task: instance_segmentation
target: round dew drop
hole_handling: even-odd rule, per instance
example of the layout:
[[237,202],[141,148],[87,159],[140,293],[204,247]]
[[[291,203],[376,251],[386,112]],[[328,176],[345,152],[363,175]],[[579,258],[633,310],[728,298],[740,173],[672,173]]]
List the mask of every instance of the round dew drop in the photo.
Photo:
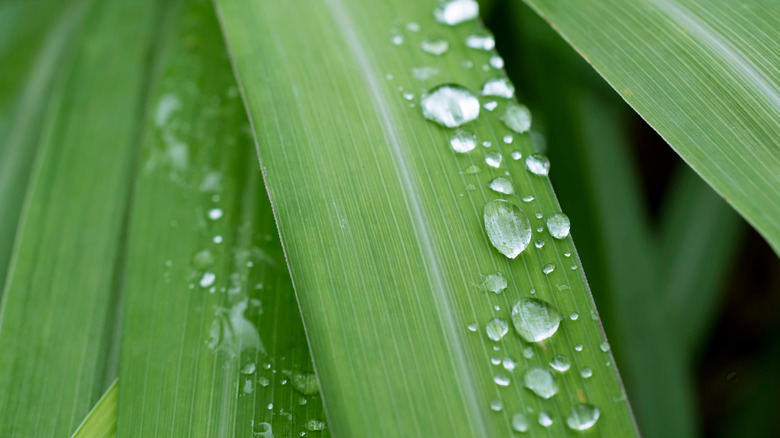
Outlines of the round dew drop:
[[435,19],[440,23],[453,26],[463,22],[475,19],[479,14],[479,6],[477,0],[451,0],[441,3],[434,12]]
[[529,220],[520,208],[508,201],[500,199],[495,199],[487,203],[484,209],[484,220],[486,232],[493,246],[500,252],[510,259],[514,259],[527,247],[530,242],[532,232]]
[[513,194],[515,191],[513,186],[511,182],[507,179],[503,177],[498,177],[494,179],[489,183],[489,188],[496,192],[509,195]]
[[548,230],[553,237],[557,239],[562,239],[566,238],[569,234],[570,230],[570,220],[565,214],[561,213],[557,213],[547,218],[547,226]]
[[538,419],[539,424],[544,427],[548,427],[552,425],[553,421],[549,413],[543,411],[539,414]]
[[503,373],[498,373],[494,378],[494,383],[495,383],[500,386],[507,386],[510,384],[510,380],[509,376]]
[[519,134],[525,133],[530,129],[531,123],[531,114],[528,108],[523,105],[512,103],[506,108],[504,113],[500,118],[506,127]]
[[489,62],[492,67],[498,70],[502,69],[504,66],[504,61],[501,57],[497,55],[493,55],[490,59]]
[[582,431],[589,429],[594,426],[600,416],[600,412],[599,409],[592,405],[588,404],[576,404],[571,409],[566,421],[568,427],[573,430]]
[[492,96],[510,99],[515,95],[515,87],[505,78],[488,79],[483,86],[482,93],[483,96]]
[[538,154],[533,154],[527,157],[525,161],[526,167],[530,172],[536,175],[540,175],[544,176],[549,174],[550,166],[549,160],[546,156],[536,153]]
[[561,373],[565,372],[570,369],[570,364],[569,360],[566,356],[558,354],[553,357],[549,364],[552,368]]
[[489,322],[486,326],[486,332],[489,338],[493,341],[499,341],[505,336],[508,331],[508,323],[502,319],[496,318]]
[[500,167],[503,157],[498,151],[492,151],[486,154],[485,159],[486,164],[491,167],[496,168]]
[[459,129],[453,135],[450,140],[450,144],[454,151],[460,153],[466,153],[472,151],[476,147],[477,143],[476,137],[471,133],[465,130]]
[[495,399],[491,401],[489,405],[491,410],[498,412],[502,410],[503,408],[503,402],[499,399]]
[[486,290],[499,294],[508,287],[508,283],[506,278],[499,272],[495,272],[486,276],[481,286]]
[[558,386],[551,371],[540,367],[534,367],[526,371],[523,378],[524,380],[524,386],[533,392],[538,396],[544,399],[549,399],[558,393]]
[[535,298],[522,298],[512,307],[512,322],[517,333],[528,342],[539,342],[549,338],[555,334],[562,318],[558,311],[551,306],[548,302]]
[[424,117],[441,125],[451,128],[456,128],[463,124],[474,120],[479,116],[480,108],[479,100],[467,89],[459,85],[446,84],[437,87],[432,90],[422,98],[421,105]]
[[475,34],[467,37],[465,43],[467,47],[474,49],[488,51],[492,50],[495,46],[495,40],[493,36],[488,34]]
[[529,430],[529,426],[528,421],[526,417],[523,413],[517,413],[512,416],[511,424],[514,431],[521,432],[526,432]]
[[583,367],[581,370],[580,375],[581,373],[581,377],[586,378],[586,379],[592,377],[592,375],[593,373],[591,368],[587,367]]
[[447,51],[449,47],[449,43],[445,40],[440,38],[435,38],[424,40],[420,45],[421,49],[425,52],[432,55],[439,56],[443,54]]

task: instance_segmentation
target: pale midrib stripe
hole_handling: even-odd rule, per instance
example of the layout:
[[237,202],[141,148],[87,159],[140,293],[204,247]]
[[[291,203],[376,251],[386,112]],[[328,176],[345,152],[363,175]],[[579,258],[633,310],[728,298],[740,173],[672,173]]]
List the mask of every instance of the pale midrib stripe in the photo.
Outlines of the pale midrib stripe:
[[654,5],[691,35],[696,37],[702,44],[710,48],[718,58],[725,60],[724,67],[728,67],[742,79],[744,85],[754,89],[755,96],[764,101],[772,112],[776,114],[780,113],[780,90],[757,66],[715,29],[710,26],[695,14],[683,6],[671,0],[645,0]]
[[429,231],[429,222],[421,207],[422,203],[417,186],[404,153],[397,129],[397,124],[385,99],[377,79],[379,77],[372,67],[365,49],[341,0],[327,0],[328,5],[355,60],[358,64],[376,104],[376,112],[389,140],[388,145],[394,159],[395,169],[410,210],[410,217],[415,233],[419,238],[419,246],[427,268],[429,276],[433,283],[432,291],[438,307],[437,312],[444,336],[454,355],[451,360],[460,378],[461,388],[465,389],[464,405],[469,406],[474,414],[469,420],[476,418],[479,436],[488,436],[486,422],[483,411],[478,404],[476,385],[466,366],[468,361],[462,345],[456,337],[457,330],[451,304],[447,295],[444,279]]

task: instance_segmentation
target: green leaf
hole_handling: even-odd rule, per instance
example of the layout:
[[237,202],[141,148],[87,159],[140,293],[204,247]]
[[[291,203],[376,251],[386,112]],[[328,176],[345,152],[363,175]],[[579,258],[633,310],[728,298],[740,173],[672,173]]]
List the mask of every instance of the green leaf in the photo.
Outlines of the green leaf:
[[[637,433],[610,352],[600,349],[604,339],[571,238],[556,241],[543,228],[531,238],[546,243],[539,249],[533,243],[515,259],[507,258],[492,247],[484,228],[483,209],[489,200],[505,197],[524,209],[534,229],[545,226],[537,211],[546,218],[560,211],[547,178],[527,172],[522,161],[512,161],[511,152],[518,151],[526,157],[534,152],[529,136],[514,134],[510,145],[501,140],[511,132],[499,120],[509,102],[485,97],[500,102],[494,113],[483,109],[479,119],[463,127],[492,146],[457,155],[448,144],[454,132],[422,118],[419,94],[440,84],[459,83],[477,94],[486,80],[503,74],[487,66],[492,53],[466,48],[465,37],[483,30],[474,21],[449,28],[433,21],[434,1],[361,2],[356,0],[327,0],[322,2],[217,0],[216,4],[257,139],[264,174],[297,293],[328,413],[330,431],[345,436],[397,436],[400,427],[409,436],[509,436],[514,414],[526,414],[533,433],[558,436],[570,433],[565,420],[577,402],[596,405],[602,414],[592,433],[602,436],[633,436]],[[494,317],[509,321],[511,308],[522,298],[542,298],[565,317],[557,333],[541,343],[527,344],[514,331],[497,343],[489,340],[484,328]],[[559,394],[544,400],[523,386],[523,374],[537,366],[546,367],[555,354],[566,354],[572,362],[571,370],[556,375]],[[441,58],[421,51],[419,43],[431,34],[447,39],[450,48]],[[502,175],[517,189],[517,195],[503,196],[488,190],[488,182]],[[482,282],[498,270],[509,285],[500,295],[488,292]],[[497,170],[485,164],[486,153],[500,150],[504,160]],[[438,74],[422,81],[415,78],[413,68],[433,68]],[[490,360],[514,359],[519,365],[510,372]],[[546,431],[536,418],[544,411],[554,420]],[[409,21],[421,25],[419,33],[408,29]],[[593,369],[593,377],[582,377],[585,366]],[[401,45],[390,43],[394,35],[401,35]],[[474,322],[480,327],[474,334],[467,327]],[[547,264],[555,265],[553,272],[542,273]],[[574,225],[574,234],[589,232]]]
[[[264,436],[291,437],[323,426],[325,418],[296,301],[252,144],[251,133],[212,6],[208,0],[170,0],[161,23],[165,31],[158,39],[159,66],[150,87],[151,97],[144,122],[143,149],[129,224],[121,355],[118,434],[124,436]],[[317,436],[329,436],[327,429]]]
[[92,409],[85,419],[70,438],[112,438],[116,437],[117,423],[117,406],[118,380],[115,380]]
[[554,0],[525,0],[572,44],[634,109],[667,140],[683,159],[735,208],[765,237],[776,252],[780,252],[780,204],[777,192],[780,158],[777,125],[780,113],[780,78],[777,67],[780,53],[780,32],[776,24],[778,15],[776,3],[767,0],[739,3],[727,0],[702,1],[686,0],[647,0],[628,2],[617,0],[578,0],[561,5]]
[[152,42],[156,8],[153,1],[117,0],[76,3],[72,7],[83,8],[84,21],[73,41],[73,50],[57,69],[58,80],[63,80],[62,92],[46,104],[46,112],[40,124],[40,144],[30,178],[0,310],[0,437],[69,436],[115,377],[114,342],[120,271],[122,227],[130,194],[139,113],[143,103],[146,57]]

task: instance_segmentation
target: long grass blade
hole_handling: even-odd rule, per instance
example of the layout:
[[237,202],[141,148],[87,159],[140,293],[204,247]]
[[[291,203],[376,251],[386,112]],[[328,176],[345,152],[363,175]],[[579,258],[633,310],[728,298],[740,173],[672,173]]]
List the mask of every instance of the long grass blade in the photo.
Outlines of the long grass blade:
[[117,419],[118,381],[115,380],[92,409],[70,438],[112,438],[116,437],[117,425]]

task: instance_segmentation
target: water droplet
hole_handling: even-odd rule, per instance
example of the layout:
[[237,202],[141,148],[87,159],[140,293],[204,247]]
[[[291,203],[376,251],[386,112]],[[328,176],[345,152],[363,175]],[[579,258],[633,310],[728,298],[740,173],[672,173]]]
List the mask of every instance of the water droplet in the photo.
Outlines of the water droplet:
[[431,78],[436,76],[439,74],[439,70],[436,68],[428,66],[424,66],[422,67],[417,67],[412,69],[412,74],[416,80],[420,81],[424,81]]
[[503,404],[501,400],[499,399],[495,399],[491,401],[489,405],[491,410],[498,412],[502,410],[503,408]]
[[473,66],[473,62],[469,60],[467,60],[460,63],[461,67],[465,69],[471,69]]
[[535,247],[538,248],[542,248],[545,244],[546,243],[542,240],[536,240],[535,243]]
[[548,175],[550,167],[549,159],[545,156],[539,153],[530,155],[526,158],[525,163],[528,170],[532,173],[536,175]]
[[468,191],[473,191],[477,189],[475,185],[470,183],[465,186],[465,189]]
[[474,120],[479,116],[480,106],[479,101],[470,91],[463,87],[458,85],[447,84],[436,87],[422,98],[421,104],[424,116],[430,120],[447,127],[454,128],[466,123]]
[[317,394],[319,390],[317,379],[315,373],[295,373],[292,378],[292,385],[296,390],[305,395],[310,395]]
[[199,284],[202,288],[206,288],[214,284],[215,280],[216,280],[216,276],[214,273],[210,272],[205,272],[207,273],[204,273],[199,282]]
[[533,367],[526,371],[523,378],[525,387],[529,389],[543,399],[549,399],[558,393],[558,386],[551,371],[540,367]]
[[414,22],[410,22],[406,24],[406,29],[411,32],[417,32],[420,30],[420,26],[418,23]]
[[220,208],[215,208],[210,210],[209,209],[208,216],[211,220],[215,220],[219,219],[223,216],[223,212]]
[[440,4],[434,12],[435,19],[440,23],[452,26],[470,20],[477,18],[479,11],[479,6],[477,0],[450,0]]
[[499,70],[503,68],[504,66],[504,61],[501,57],[497,55],[493,55],[490,59],[489,62],[492,67]]
[[487,111],[493,111],[498,105],[499,104],[495,101],[488,101],[490,102],[486,102],[483,106]]
[[223,242],[223,239],[221,235],[216,235],[215,237],[214,235],[213,241],[214,243],[219,244]]
[[489,188],[496,192],[504,194],[510,195],[514,193],[514,188],[511,182],[503,177],[498,177],[494,179],[489,183]]
[[425,52],[436,56],[440,56],[447,51],[449,47],[449,43],[445,40],[441,38],[432,38],[423,41],[420,45],[421,49]]
[[494,383],[495,383],[500,386],[508,386],[510,383],[510,379],[508,375],[502,373],[498,373],[494,378]]
[[534,353],[533,348],[529,346],[523,349],[523,356],[527,359],[529,359],[533,357]]
[[[513,141],[513,136],[510,134],[506,134],[503,138],[503,142],[506,144],[511,144]],[[514,151],[511,155],[514,160],[518,160],[519,159],[521,155],[516,158],[515,157],[516,155],[521,153]]]
[[501,293],[508,285],[507,279],[500,272],[496,272],[487,275],[481,286],[486,290],[493,292],[497,294]]
[[506,109],[500,120],[510,129],[520,134],[527,132],[530,128],[531,124],[531,113],[526,106],[514,103],[511,103]]
[[254,420],[252,420],[252,435],[263,438],[274,438],[272,431],[272,427],[270,423],[264,422],[260,422],[255,425]]
[[487,51],[492,50],[495,46],[495,40],[493,36],[485,33],[486,34],[474,34],[467,37],[465,43],[467,47],[474,49]]
[[525,203],[532,202],[535,198],[533,196],[529,195],[522,198],[523,202],[527,202]]
[[569,358],[563,355],[560,354],[553,356],[549,364],[555,370],[562,373],[567,371],[570,367],[570,363]]
[[512,203],[501,199],[496,199],[488,202],[484,209],[484,219],[486,232],[492,244],[500,252],[509,258],[514,259],[526,248],[530,241],[531,237],[531,229],[529,221],[521,209]]
[[402,35],[393,35],[391,39],[392,44],[393,44],[397,46],[402,45],[404,40]]
[[577,312],[572,312],[570,315],[570,319],[573,320],[577,320],[579,316]]
[[410,101],[414,99],[414,94],[412,93],[404,93],[403,96],[404,99],[408,101]]
[[548,302],[535,298],[522,298],[512,307],[512,320],[516,331],[522,338],[529,342],[539,342],[554,335],[558,328],[562,318],[558,312]]
[[312,419],[306,422],[306,429],[309,431],[320,431],[324,430],[326,426],[326,422],[316,419]]
[[548,264],[543,267],[543,273],[547,275],[553,272],[555,268],[556,267],[552,264]]
[[259,377],[257,381],[261,386],[266,387],[270,385],[270,382],[268,378],[264,377]]
[[575,350],[579,352],[583,350],[583,346],[582,344],[578,344],[576,345],[575,346]]
[[193,264],[196,269],[204,269],[210,266],[215,262],[216,258],[212,252],[208,250],[202,250],[193,255]]
[[591,377],[593,373],[591,368],[587,367],[583,367],[580,373],[583,378],[587,378],[586,379]]
[[252,380],[248,379],[244,382],[243,391],[243,393],[248,394],[252,393],[254,390],[254,383]]
[[482,93],[483,96],[495,96],[510,99],[514,96],[515,90],[514,86],[506,78],[494,78],[486,81],[483,86]]
[[516,366],[516,362],[512,359],[508,357],[506,357],[505,359],[504,357],[502,364],[504,368],[508,371],[510,371],[514,370]]
[[467,326],[468,331],[475,332],[478,330],[478,324],[475,322],[471,323]]
[[529,430],[529,426],[528,421],[526,417],[523,413],[517,413],[512,416],[511,424],[514,431],[521,432],[526,432]]
[[477,165],[473,165],[474,164],[471,165],[465,169],[465,173],[468,174],[472,175],[481,172],[481,170]]
[[578,431],[583,431],[588,429],[595,425],[600,416],[600,412],[595,406],[587,404],[575,404],[571,409],[566,421],[569,428]]
[[482,142],[483,147],[487,148],[491,147],[492,143],[489,141],[487,140]]
[[501,165],[502,160],[502,156],[499,152],[495,151],[494,151],[487,153],[485,157],[485,161],[490,167],[497,168]]
[[548,427],[552,425],[553,421],[549,413],[543,411],[539,414],[538,419],[539,424],[544,427]]
[[502,339],[504,335],[508,332],[508,323],[502,319],[498,318],[493,318],[486,326],[486,332],[489,338],[493,341],[498,341]]
[[243,374],[247,374],[247,375],[255,373],[256,369],[256,364],[252,362],[246,364],[241,370],[242,375]]
[[501,363],[501,359],[498,357],[492,357],[490,360],[492,365],[499,365]]
[[606,342],[602,342],[600,345],[600,349],[604,352],[608,352],[610,349],[610,347],[608,343]]
[[459,129],[453,135],[450,140],[450,144],[453,149],[454,150],[459,153],[466,153],[473,150],[476,146],[477,142],[476,137],[471,133],[465,130]]
[[547,227],[550,233],[554,238],[559,239],[563,239],[569,235],[570,229],[570,220],[565,214],[561,213],[557,213],[547,218]]

